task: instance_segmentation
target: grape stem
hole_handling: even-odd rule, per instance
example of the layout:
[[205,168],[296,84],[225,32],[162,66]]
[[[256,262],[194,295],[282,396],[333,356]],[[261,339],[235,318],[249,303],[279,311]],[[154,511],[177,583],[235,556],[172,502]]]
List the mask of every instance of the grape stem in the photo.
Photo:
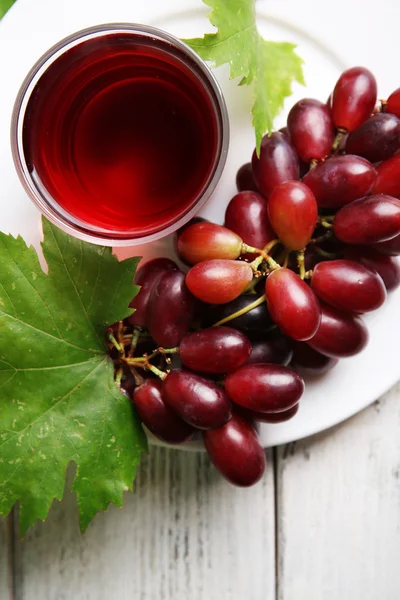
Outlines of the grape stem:
[[161,379],[165,379],[167,374],[156,367],[149,362],[150,357],[146,356],[135,358],[122,358],[127,363],[130,368],[132,367],[136,368],[137,367],[153,372],[156,375]]
[[136,349],[137,344],[142,333],[140,328],[136,327],[135,327],[133,331],[132,339],[130,347],[128,354],[128,358],[133,356]]
[[121,389],[121,382],[123,374],[123,370],[124,369],[120,368],[117,373],[115,378],[115,382],[119,389],[120,387]]
[[312,159],[309,164],[309,169],[310,171],[316,167],[318,165],[319,161],[316,159]]
[[245,314],[258,306],[262,304],[266,301],[266,297],[267,296],[263,295],[249,305],[222,319],[213,325],[213,327],[221,326],[230,321]]
[[333,236],[333,232],[332,230],[328,230],[322,235],[317,237],[310,240],[310,244],[317,244],[325,242]]
[[347,132],[345,129],[341,128],[340,127],[337,131],[336,135],[332,144],[332,152],[335,153],[337,152],[339,145],[343,138]]
[[299,269],[299,275],[302,280],[304,280],[306,271],[305,270],[304,257],[305,249],[303,249],[297,252],[297,261]]
[[118,338],[119,344],[122,348],[122,352],[125,353],[124,338],[124,325],[122,320],[121,319],[118,323]]
[[110,341],[118,351],[122,354],[124,353],[124,349],[123,346],[120,345],[111,331],[108,332],[108,337]]
[[257,293],[255,290],[255,286],[258,284],[259,280],[259,278],[258,277],[254,277],[247,287],[243,293],[243,295],[253,295]]
[[275,270],[281,267],[268,253],[281,241],[279,239],[275,239],[270,242],[261,250],[257,249],[247,246],[253,252],[257,252],[261,254],[256,258],[249,264],[255,274],[259,274],[259,267],[263,261],[267,262],[269,269]]
[[135,385],[138,387],[142,385],[144,383],[144,379],[132,365],[129,365],[129,369],[133,376],[135,381]]
[[317,246],[314,246],[314,250],[320,255],[328,259],[334,259],[338,258],[339,254],[333,253],[334,252],[329,252]]
[[149,365],[145,367],[162,380],[164,380],[167,376],[168,374],[154,366],[155,365],[147,364]]
[[335,217],[336,216],[333,215],[329,216],[319,217],[318,223],[323,227],[327,229],[331,229],[333,228],[333,224],[332,223]]
[[291,251],[287,249],[285,249],[284,254],[282,266],[284,268],[286,268],[288,264],[290,253]]

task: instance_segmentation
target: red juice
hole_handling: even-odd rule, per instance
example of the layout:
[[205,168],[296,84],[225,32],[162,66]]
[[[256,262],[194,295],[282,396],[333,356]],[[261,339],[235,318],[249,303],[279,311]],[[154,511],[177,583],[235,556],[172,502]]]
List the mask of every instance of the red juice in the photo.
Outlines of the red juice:
[[193,65],[189,66],[169,44],[143,36],[120,32],[107,34],[83,41],[57,58],[41,76],[29,100],[24,120],[23,137],[23,151],[31,176],[37,185],[74,219],[116,237],[142,237],[164,229],[178,220],[193,207],[206,188],[213,174],[219,145],[218,119],[212,94],[200,79]]

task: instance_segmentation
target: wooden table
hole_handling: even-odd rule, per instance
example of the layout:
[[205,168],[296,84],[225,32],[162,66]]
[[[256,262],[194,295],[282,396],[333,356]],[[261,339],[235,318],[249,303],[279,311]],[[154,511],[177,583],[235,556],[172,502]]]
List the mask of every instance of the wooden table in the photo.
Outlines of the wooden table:
[[400,390],[399,384],[376,403],[348,421],[328,431],[299,442],[268,451],[269,473],[252,489],[236,489],[220,478],[205,454],[154,448],[141,467],[134,494],[126,494],[124,509],[112,508],[96,517],[83,537],[79,532],[75,496],[67,490],[64,502],[54,504],[48,520],[33,527],[23,541],[19,539],[12,519],[0,521],[0,600],[398,600],[400,595]]

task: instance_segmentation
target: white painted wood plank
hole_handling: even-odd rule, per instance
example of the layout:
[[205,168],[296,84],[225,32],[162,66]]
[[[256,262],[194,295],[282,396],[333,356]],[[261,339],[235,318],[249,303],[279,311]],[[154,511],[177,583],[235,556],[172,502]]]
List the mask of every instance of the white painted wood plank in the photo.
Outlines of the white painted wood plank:
[[278,528],[279,532],[278,565],[278,600],[294,600],[306,598],[310,600],[398,600],[400,593],[400,387],[397,386],[377,403],[335,429],[297,443],[293,454],[284,458],[285,448],[279,449],[278,475]]
[[11,531],[9,519],[0,518],[0,600],[12,600],[12,580],[10,570],[10,535]]
[[246,490],[232,487],[217,474],[206,455],[152,447],[150,457],[144,461],[137,483],[135,494],[127,494],[123,511],[113,507],[105,514],[98,515],[85,534],[81,536],[78,530],[75,497],[69,492],[61,504],[55,503],[47,522],[37,524],[28,534],[25,540],[17,543],[17,600],[24,600],[138,600],[264,600],[273,600],[275,596],[274,531],[274,498],[272,462],[267,476],[257,486]]

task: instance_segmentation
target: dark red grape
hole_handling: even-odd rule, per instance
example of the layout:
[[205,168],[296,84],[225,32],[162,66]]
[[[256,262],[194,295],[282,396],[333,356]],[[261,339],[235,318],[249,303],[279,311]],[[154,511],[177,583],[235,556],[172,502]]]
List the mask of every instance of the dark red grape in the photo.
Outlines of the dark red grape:
[[134,313],[128,317],[128,321],[131,325],[142,326],[147,326],[147,321],[146,317],[149,298],[155,284],[161,275],[166,272],[171,270],[178,269],[177,265],[173,261],[166,258],[156,258],[144,264],[136,273],[134,281],[135,285],[141,286],[141,288],[128,307],[136,309]]
[[334,232],[338,239],[346,243],[359,245],[370,244],[391,239],[400,233],[400,200],[384,194],[378,194],[359,199],[348,205],[340,209],[333,222]]
[[239,192],[244,191],[253,191],[257,192],[258,190],[256,183],[255,184],[251,163],[246,163],[240,167],[237,173],[236,178],[236,185]]
[[253,276],[253,272],[248,263],[231,260],[220,260],[216,259],[201,262],[191,268],[186,277],[186,282],[189,289],[194,296],[205,302],[212,304],[222,304],[233,300],[242,294],[252,280]]
[[287,126],[286,126],[279,129],[279,132],[283,134],[287,141],[290,142],[290,137],[289,132]]
[[298,181],[288,181],[276,186],[269,199],[268,204],[268,216],[274,230],[281,241],[290,250],[298,250],[302,249],[307,245],[311,238],[316,225],[318,214],[318,209],[316,200],[312,191],[305,185]]
[[231,417],[231,403],[226,393],[219,386],[205,378],[189,371],[177,369],[171,371],[167,376],[163,383],[162,394],[163,399],[170,408],[182,419],[190,425],[198,429],[215,429],[223,426]]
[[302,379],[293,369],[279,365],[259,363],[255,364],[245,365],[227,376],[225,380],[225,388],[226,392],[233,402],[248,409],[261,412],[277,412],[291,408],[298,402],[304,391],[304,383]]
[[316,334],[308,343],[313,348],[321,353],[334,358],[342,358],[352,356],[362,351],[368,342],[368,332],[361,318],[339,310],[327,305],[321,305],[322,316],[320,326]]
[[388,256],[396,256],[400,255],[400,234],[389,240],[375,244],[374,243],[374,247],[381,253]]
[[338,363],[338,359],[324,355],[313,348],[308,343],[300,342],[296,342],[294,345],[294,350],[292,362],[292,366],[301,372],[302,375],[313,376],[323,375],[332,369]]
[[127,371],[123,373],[120,386],[121,390],[121,392],[129,398],[131,399],[136,388],[136,383],[133,374],[129,371]]
[[321,163],[315,168],[308,172],[302,181],[313,191],[319,207],[324,208],[339,208],[357,199],[370,193],[376,181],[377,173],[373,165],[365,159],[354,155],[345,155],[341,156],[334,156]]
[[[252,339],[256,337],[264,336],[275,326],[269,314],[266,302],[264,302],[244,314],[229,321],[227,325],[241,331]],[[242,295],[229,303],[210,306],[208,310],[202,313],[201,327],[210,327],[225,318],[241,310],[246,308],[257,300],[259,296],[251,294],[252,295]]]
[[179,255],[187,264],[194,265],[202,261],[214,259],[235,259],[240,256],[242,248],[242,239],[235,233],[227,228],[217,224],[208,222],[194,224],[184,230],[178,239],[177,246]]
[[255,149],[252,158],[252,168],[255,181],[258,188],[263,195],[268,198],[276,186],[281,183],[286,181],[299,179],[299,163],[298,158],[293,148],[285,135],[280,132],[274,132],[270,136],[266,135],[262,139],[259,158]]
[[309,339],[314,336],[317,331],[321,317],[319,302],[311,288],[296,274],[292,271],[286,268],[282,268],[274,271],[268,276],[266,283],[266,296],[269,311],[273,320],[285,334],[294,339],[302,341]]
[[400,88],[397,88],[389,97],[387,101],[386,108],[386,112],[392,114],[393,114],[400,118]]
[[219,429],[203,433],[205,447],[214,465],[228,481],[235,485],[246,487],[254,484],[261,479],[266,467],[265,453],[261,445],[257,434],[252,425],[245,419],[236,413],[229,422]]
[[151,379],[144,382],[140,387],[136,388],[133,397],[134,404],[140,418],[146,426],[156,437],[165,442],[173,444],[179,444],[188,440],[192,437],[194,432],[193,428],[178,417],[164,402],[162,394],[162,384],[160,380]]
[[400,148],[400,119],[393,115],[385,113],[380,113],[372,116],[357,129],[349,135],[346,145],[346,152],[350,154],[355,154],[361,156],[374,163],[388,159]]
[[267,210],[267,202],[261,195],[255,192],[241,192],[235,195],[229,203],[225,215],[225,226],[240,236],[243,241],[250,246],[262,249],[272,240],[277,237],[269,221]]
[[400,199],[400,155],[395,155],[380,164],[377,168],[377,177],[373,192],[375,194],[383,193]]
[[334,138],[334,129],[329,108],[324,104],[317,100],[311,99],[303,99],[296,103],[289,112],[287,124],[291,142],[300,158],[304,161],[308,163],[312,160],[321,160],[330,152]]
[[311,284],[314,291],[318,297],[327,303],[340,309],[358,313],[362,313],[375,310],[383,304],[386,298],[386,291],[382,279],[379,275],[362,264],[353,260],[340,259],[318,263],[314,269]]
[[178,345],[183,337],[188,331],[195,312],[195,300],[186,285],[185,280],[185,274],[178,270],[172,270],[164,273],[158,280],[151,293],[149,300],[147,312],[148,329],[152,337],[159,346],[168,347],[173,347]]
[[345,252],[345,257],[359,262],[369,269],[376,272],[382,279],[387,291],[390,292],[396,289],[400,284],[400,266],[398,261],[395,257],[382,255],[378,249],[369,247],[348,247]]
[[252,347],[248,338],[242,333],[230,327],[212,327],[186,335],[182,340],[179,349],[180,357],[184,366],[194,371],[199,371],[203,373],[226,373],[234,370],[246,362],[250,355]]
[[272,334],[268,339],[256,341],[252,343],[252,350],[249,358],[246,363],[247,364],[269,363],[280,364],[285,366],[289,364],[293,353],[292,341],[278,331],[276,334]]
[[291,408],[283,411],[271,413],[265,412],[265,413],[253,411],[242,407],[238,407],[239,412],[243,417],[247,419],[255,422],[268,423],[278,423],[287,421],[294,417],[297,413],[299,409],[299,402]]
[[332,116],[334,124],[338,128],[342,128],[350,132],[354,131],[358,127],[368,118],[373,111],[377,98],[377,86],[375,78],[370,71],[362,67],[353,67],[343,72],[336,84],[334,90],[332,97]]

